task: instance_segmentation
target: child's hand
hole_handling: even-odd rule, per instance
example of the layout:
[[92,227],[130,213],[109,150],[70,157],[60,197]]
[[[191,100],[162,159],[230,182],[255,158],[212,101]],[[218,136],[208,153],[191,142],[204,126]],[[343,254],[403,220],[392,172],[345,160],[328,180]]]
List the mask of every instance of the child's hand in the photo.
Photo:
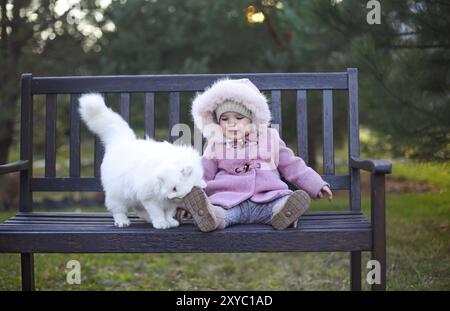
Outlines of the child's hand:
[[325,195],[329,196],[328,197],[328,200],[331,201],[333,197],[333,195],[329,187],[327,186],[323,186],[318,195],[319,198],[321,198]]
[[191,219],[192,217],[192,215],[186,210],[182,208],[177,208],[177,209],[175,217],[179,222],[183,220],[184,219]]

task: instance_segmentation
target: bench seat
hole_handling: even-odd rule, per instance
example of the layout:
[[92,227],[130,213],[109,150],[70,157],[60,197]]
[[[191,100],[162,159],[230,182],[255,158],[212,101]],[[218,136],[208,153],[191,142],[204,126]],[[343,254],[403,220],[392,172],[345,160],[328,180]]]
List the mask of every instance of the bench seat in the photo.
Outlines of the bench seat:
[[239,225],[210,233],[203,233],[189,220],[182,223],[180,227],[162,230],[153,229],[151,225],[134,216],[130,216],[132,226],[125,228],[114,227],[111,215],[107,213],[51,213],[47,212],[19,213],[0,225],[0,252],[67,253],[149,253],[172,252],[209,252],[213,253],[234,252],[292,252],[315,251],[364,251],[371,250],[372,231],[370,222],[361,212],[349,211],[340,212],[309,212],[302,216],[296,228],[278,231],[267,225]]

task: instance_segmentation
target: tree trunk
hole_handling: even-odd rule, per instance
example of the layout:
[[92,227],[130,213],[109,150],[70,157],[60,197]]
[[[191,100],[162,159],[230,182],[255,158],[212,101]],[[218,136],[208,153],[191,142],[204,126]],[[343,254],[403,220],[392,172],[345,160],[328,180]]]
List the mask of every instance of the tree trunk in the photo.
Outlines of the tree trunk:
[[[15,119],[17,108],[17,100],[19,96],[18,78],[19,60],[21,53],[21,48],[23,44],[19,39],[19,24],[20,18],[19,14],[21,7],[24,3],[15,3],[12,12],[12,17],[9,19],[6,11],[7,0],[1,0],[0,5],[2,10],[1,17],[1,21],[0,64],[1,69],[0,74],[0,109],[1,113],[0,118],[0,164],[5,164],[8,160],[9,150],[13,142],[14,128]],[[11,27],[11,31],[9,34],[6,30],[7,26]]]
[[1,122],[0,125],[0,164],[3,164],[7,163],[9,150],[12,143],[14,131],[14,124],[15,123],[10,120],[6,120],[8,121]]

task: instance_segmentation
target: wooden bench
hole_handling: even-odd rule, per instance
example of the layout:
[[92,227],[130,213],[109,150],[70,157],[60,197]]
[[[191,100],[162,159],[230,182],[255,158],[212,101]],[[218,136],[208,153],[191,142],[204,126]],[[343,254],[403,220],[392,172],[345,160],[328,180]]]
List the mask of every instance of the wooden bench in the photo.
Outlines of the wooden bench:
[[[296,91],[296,123],[299,155],[308,163],[307,100],[307,90],[321,90],[323,94],[323,177],[334,190],[349,190],[349,211],[309,212],[302,217],[297,227],[277,232],[269,226],[259,225],[241,225],[206,234],[201,232],[191,223],[183,223],[180,227],[166,230],[157,230],[135,217],[131,217],[132,225],[127,228],[114,228],[112,218],[108,213],[73,213],[33,212],[33,192],[58,191],[103,191],[98,173],[103,151],[98,139],[95,144],[94,168],[93,177],[80,177],[80,120],[77,109],[79,94],[89,92],[120,93],[120,113],[128,122],[130,118],[130,93],[142,93],[145,121],[145,132],[152,137],[155,130],[155,92],[169,93],[169,129],[180,121],[180,93],[200,91],[223,75],[212,74],[190,75],[35,77],[28,73],[21,75],[21,117],[20,160],[10,164],[0,165],[0,175],[20,170],[20,209],[17,214],[0,225],[0,253],[21,253],[22,290],[35,290],[33,253],[184,253],[263,252],[350,252],[351,290],[361,290],[361,251],[372,251],[372,258],[381,264],[381,283],[372,285],[372,289],[383,291],[386,287],[385,185],[385,174],[391,172],[390,161],[360,159],[359,154],[359,134],[357,69],[349,69],[345,72],[327,73],[226,74],[231,78],[248,78],[263,91],[269,93],[274,124],[281,124],[281,90],[292,90]],[[333,133],[333,90],[348,90],[348,175],[335,176]],[[70,94],[70,164],[68,177],[61,177],[56,175],[56,113],[58,94]],[[45,131],[45,177],[34,177],[31,163],[33,159],[33,119],[33,98],[37,95],[44,95],[46,108]],[[371,172],[371,221],[361,212],[360,193],[360,169]],[[177,137],[170,136],[170,141]]]

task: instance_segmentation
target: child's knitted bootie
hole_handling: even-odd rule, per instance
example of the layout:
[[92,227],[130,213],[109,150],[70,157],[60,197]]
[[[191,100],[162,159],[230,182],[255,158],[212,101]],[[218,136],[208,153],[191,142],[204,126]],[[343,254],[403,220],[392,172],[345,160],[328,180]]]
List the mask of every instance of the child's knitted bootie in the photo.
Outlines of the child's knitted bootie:
[[223,229],[225,226],[224,214],[221,207],[210,204],[207,196],[203,189],[199,187],[193,187],[190,193],[187,194],[183,199],[186,208],[191,214],[194,220],[198,227],[201,231],[206,232],[212,231],[218,229]]
[[273,228],[280,230],[285,229],[292,225],[295,226],[299,218],[308,208],[311,200],[309,196],[305,191],[301,190],[297,190],[289,195],[288,199],[283,203],[278,205],[273,208],[272,221],[271,221]]

